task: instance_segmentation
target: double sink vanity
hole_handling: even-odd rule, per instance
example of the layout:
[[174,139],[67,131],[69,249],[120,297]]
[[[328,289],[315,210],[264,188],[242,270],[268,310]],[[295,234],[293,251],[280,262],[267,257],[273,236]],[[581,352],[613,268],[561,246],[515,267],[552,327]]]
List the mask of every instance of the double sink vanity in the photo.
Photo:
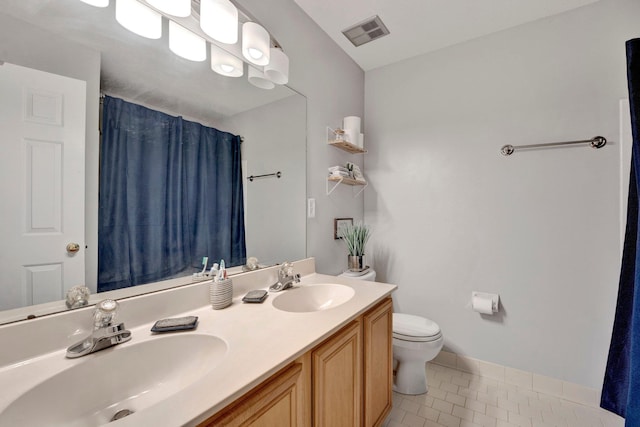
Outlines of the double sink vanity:
[[[262,304],[242,303],[242,296],[251,290],[268,288],[276,279],[278,266],[233,276],[233,304],[224,310],[213,310],[209,302],[209,282],[203,282],[119,301],[120,319],[131,333],[130,341],[72,360],[65,357],[67,347],[91,333],[93,308],[85,308],[18,323],[0,326],[0,338],[4,344],[0,359],[0,426],[97,426],[109,423],[115,426],[241,426],[377,426],[382,424],[391,407],[391,345],[392,309],[390,296],[396,286],[317,274],[313,258],[293,263],[302,280],[290,289],[271,294]],[[158,334],[149,331],[158,319],[198,315],[199,323],[195,330]]]

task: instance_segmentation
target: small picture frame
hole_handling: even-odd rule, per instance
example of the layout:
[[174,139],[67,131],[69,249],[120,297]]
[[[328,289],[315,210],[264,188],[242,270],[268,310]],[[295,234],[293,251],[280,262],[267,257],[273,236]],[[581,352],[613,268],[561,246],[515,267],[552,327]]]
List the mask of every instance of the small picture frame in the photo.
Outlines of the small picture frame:
[[353,218],[335,218],[334,221],[334,239],[337,240],[341,239],[343,238],[339,236],[339,230],[343,227],[347,225],[353,225]]

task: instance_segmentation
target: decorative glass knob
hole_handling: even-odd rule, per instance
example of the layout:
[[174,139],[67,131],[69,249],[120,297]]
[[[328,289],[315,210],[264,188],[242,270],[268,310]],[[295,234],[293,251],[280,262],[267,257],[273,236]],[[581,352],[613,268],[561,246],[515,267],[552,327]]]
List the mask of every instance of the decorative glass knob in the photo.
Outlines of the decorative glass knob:
[[255,257],[248,257],[246,263],[243,267],[243,271],[253,271],[258,269],[259,268],[258,259]]
[[66,296],[66,306],[71,309],[82,307],[88,305],[89,300],[90,296],[90,290],[85,286],[80,285],[71,288],[67,291]]
[[107,299],[102,301],[97,304],[94,313],[94,328],[97,329],[109,326],[109,325],[114,324],[117,317],[117,313],[119,306],[118,302],[111,299]]
[[285,277],[293,276],[293,273],[294,267],[292,263],[287,261],[288,262],[283,262],[279,270],[279,277],[282,279],[287,278]]

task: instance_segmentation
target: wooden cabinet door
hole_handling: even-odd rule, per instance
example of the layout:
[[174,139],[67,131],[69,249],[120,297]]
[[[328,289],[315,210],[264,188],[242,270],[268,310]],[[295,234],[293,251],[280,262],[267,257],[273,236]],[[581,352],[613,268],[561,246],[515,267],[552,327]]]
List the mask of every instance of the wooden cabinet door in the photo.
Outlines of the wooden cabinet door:
[[226,408],[203,423],[198,427],[220,427],[224,426],[233,427],[247,426],[256,427],[296,427],[309,425],[306,419],[307,411],[307,396],[303,364],[296,363],[275,375],[260,386]]
[[364,357],[364,427],[381,426],[392,407],[392,313],[392,299],[388,298],[366,314],[363,319]]
[[361,425],[362,413],[362,366],[361,321],[356,320],[318,347],[312,353],[313,422],[315,427],[356,427]]

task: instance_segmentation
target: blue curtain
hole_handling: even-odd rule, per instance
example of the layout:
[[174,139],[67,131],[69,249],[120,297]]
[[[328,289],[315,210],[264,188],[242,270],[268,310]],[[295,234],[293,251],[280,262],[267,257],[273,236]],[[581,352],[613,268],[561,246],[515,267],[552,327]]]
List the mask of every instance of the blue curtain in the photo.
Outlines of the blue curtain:
[[632,160],[629,193],[626,231],[618,294],[618,299],[601,400],[601,407],[624,417],[626,427],[640,427],[640,267],[640,253],[637,249],[640,245],[640,237],[638,233],[638,189],[640,184],[637,174],[640,164],[640,39],[634,39],[626,42],[628,83],[633,137]]
[[107,291],[189,274],[202,269],[202,257],[208,256],[210,260],[224,259],[229,266],[245,264],[246,256],[240,147],[240,137],[107,96],[104,100],[100,168],[98,259],[98,292]]

